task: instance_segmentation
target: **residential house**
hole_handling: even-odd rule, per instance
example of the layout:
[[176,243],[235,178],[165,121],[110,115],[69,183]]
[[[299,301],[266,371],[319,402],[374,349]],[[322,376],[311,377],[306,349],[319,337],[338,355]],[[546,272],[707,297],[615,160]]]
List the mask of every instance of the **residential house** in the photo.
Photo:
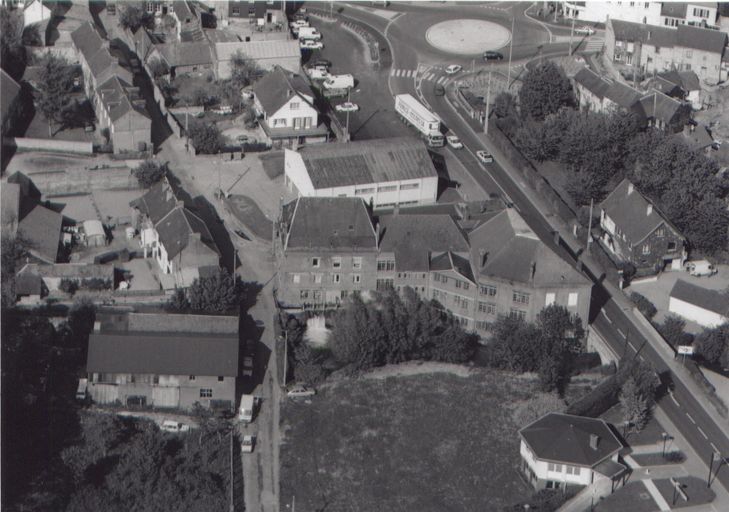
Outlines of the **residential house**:
[[23,16],[24,28],[37,23],[46,22],[52,18],[53,14],[53,10],[46,5],[40,0],[30,0],[25,2],[25,5],[23,9]]
[[700,80],[714,84],[726,79],[726,70],[721,66],[727,41],[727,34],[720,31],[684,25],[680,25],[674,29],[661,26],[647,25],[611,19],[607,23],[605,35],[605,55],[610,61],[649,73],[673,70],[684,71],[694,71]]
[[280,67],[284,73],[297,73],[300,68],[301,52],[298,41],[293,40],[266,40],[227,42],[216,43],[215,48],[217,71],[218,78],[223,79],[231,78],[231,63],[234,55],[240,52],[245,58],[255,62],[257,66],[264,70],[273,70]]
[[716,27],[718,16],[718,2],[662,2],[661,7],[661,20],[660,25],[671,27],[677,27],[681,25],[688,25],[706,27]]
[[682,102],[654,90],[640,98],[640,102],[647,124],[667,134],[672,134],[681,132],[691,119],[691,108],[688,103]]
[[628,85],[620,82],[602,77],[587,67],[583,67],[574,77],[574,88],[581,108],[587,109],[596,112],[608,112],[621,109],[634,112],[644,118],[642,109],[638,103],[642,94]]
[[614,1],[572,1],[562,2],[565,18],[597,23],[606,23],[610,20],[618,20],[642,24],[662,26],[675,28],[681,25],[715,26],[717,22],[717,2],[626,2]]
[[685,126],[683,131],[672,136],[673,139],[684,144],[692,151],[698,151],[703,152],[708,155],[712,153],[714,145],[714,141],[709,130],[705,125],[699,124],[692,124],[690,123]]
[[285,25],[287,21],[284,10],[284,3],[277,0],[259,1],[249,0],[222,0],[216,2],[216,13],[219,19],[229,22],[234,22],[238,20],[242,20],[249,21],[258,26],[269,24],[282,23]]
[[310,197],[360,197],[377,208],[435,203],[438,189],[438,175],[424,142],[414,136],[302,147],[299,151],[285,150],[285,184],[301,196]]
[[237,334],[217,334],[189,332],[141,332],[129,330],[103,330],[100,321],[89,337],[87,362],[88,390],[92,401],[101,404],[119,403],[128,406],[151,406],[155,408],[170,408],[190,410],[198,403],[204,407],[233,411],[236,404],[236,380],[238,376],[239,339]]
[[118,59],[109,52],[108,43],[103,40],[94,27],[91,22],[85,22],[70,35],[75,49],[77,58],[81,64],[86,95],[90,99],[92,99],[99,85],[116,75],[128,83],[133,83],[133,74],[118,64]]
[[0,114],[1,124],[0,137],[9,135],[13,133],[13,129],[16,125],[20,117],[22,109],[21,87],[13,78],[2,69],[0,69],[0,88],[3,92],[0,96]]
[[253,18],[257,27],[262,27],[272,25],[277,25],[288,29],[288,21],[285,13],[282,8],[282,1],[253,1]]
[[669,297],[669,312],[674,313],[687,320],[708,328],[712,328],[729,322],[729,296],[719,290],[712,290],[678,279],[671,290]]
[[328,141],[328,130],[324,124],[320,123],[319,114],[314,104],[314,94],[308,82],[301,76],[290,72],[279,66],[275,67],[253,85],[254,107],[260,118],[260,124],[266,134],[271,140],[274,147],[287,147],[324,142]]
[[44,291],[53,292],[59,291],[63,281],[71,281],[75,283],[82,289],[107,290],[114,289],[115,282],[113,265],[78,263],[44,264],[27,263],[17,273],[17,277],[29,278],[33,275],[42,280]]
[[177,38],[178,42],[201,42],[206,41],[199,16],[194,10],[190,2],[186,0],[173,0],[170,13],[176,21],[175,29],[177,33]]
[[210,43],[206,41],[202,42],[194,41],[189,42],[181,42],[173,43],[155,44],[153,49],[148,53],[147,62],[158,59],[166,63],[170,71],[172,78],[178,75],[189,73],[200,73],[206,71],[215,71],[215,59],[213,54],[213,50]]
[[276,298],[283,307],[316,307],[337,305],[353,292],[361,292],[365,295],[376,288],[378,237],[367,206],[361,197],[301,197],[284,206],[278,223],[277,248],[276,252],[278,288]]
[[661,81],[666,82],[664,86],[668,91],[660,89],[662,92],[672,97],[689,102],[694,110],[699,110],[703,107],[700,80],[694,71],[680,71],[672,70],[661,73],[656,77],[656,81]]
[[612,488],[626,473],[627,467],[620,462],[619,455],[624,446],[604,420],[551,412],[519,430],[520,443],[521,469],[535,489],[561,489],[567,486],[586,486],[604,479],[612,480]]
[[618,260],[632,264],[641,274],[660,273],[667,265],[672,270],[681,270],[687,257],[686,240],[676,227],[666,219],[653,203],[644,197],[630,181],[624,179],[605,199],[600,205],[600,225],[603,231],[601,242]]
[[131,202],[133,220],[140,232],[140,245],[143,249],[145,259],[149,253],[156,261],[161,271],[160,278],[163,288],[167,290],[190,286],[196,278],[209,275],[219,268],[220,253],[206,224],[199,216],[185,206],[178,193],[166,178],[150,188],[148,192],[138,199]]
[[115,154],[126,152],[144,151],[151,148],[152,144],[151,135],[151,118],[145,108],[145,100],[140,98],[139,88],[133,86],[118,76],[113,76],[99,86],[93,98],[96,112],[100,127],[109,129],[110,135]]

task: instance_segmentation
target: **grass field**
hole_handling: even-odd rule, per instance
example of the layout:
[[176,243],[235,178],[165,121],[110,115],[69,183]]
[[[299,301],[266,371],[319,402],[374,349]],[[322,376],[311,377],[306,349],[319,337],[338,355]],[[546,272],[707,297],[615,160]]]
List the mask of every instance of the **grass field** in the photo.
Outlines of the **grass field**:
[[519,473],[519,448],[518,427],[512,421],[509,405],[528,396],[537,387],[533,381],[498,372],[477,369],[468,378],[445,373],[342,381],[326,387],[308,403],[287,401],[282,410],[284,441],[281,454],[281,509],[285,511],[295,495],[296,507],[305,510],[335,510],[358,511],[387,510],[410,511],[443,511],[498,510],[532,494]]

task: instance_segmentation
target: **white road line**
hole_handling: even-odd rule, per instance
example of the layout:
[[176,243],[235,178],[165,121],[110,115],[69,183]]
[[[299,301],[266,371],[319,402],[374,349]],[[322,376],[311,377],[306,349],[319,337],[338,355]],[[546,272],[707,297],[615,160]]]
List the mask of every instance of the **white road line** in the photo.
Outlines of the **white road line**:
[[696,424],[695,420],[688,414],[690,413],[686,413],[686,415],[690,421],[694,424]]
[[701,428],[697,426],[697,428],[699,432],[704,438],[708,440],[708,438],[707,436]]
[[680,407],[680,404],[676,399],[674,395],[671,391],[669,391],[669,395],[672,400],[676,405],[676,406]]
[[617,329],[617,332],[624,338],[626,338],[626,335],[619,329]]
[[397,70],[393,68],[391,71],[390,76],[395,76],[395,75],[397,71]]
[[408,70],[407,73],[407,77],[410,78],[414,76],[415,74],[415,70]]
[[612,320],[610,318],[604,310],[601,310],[607,321],[611,324],[612,324]]
[[715,446],[713,442],[710,442],[711,447],[713,448],[715,452],[719,452],[718,448]]
[[447,77],[441,77],[438,81],[439,84],[443,85],[448,81]]
[[394,71],[394,75],[395,77],[399,77],[400,75],[401,70],[399,69],[395,69]]
[[636,348],[633,344],[633,343],[629,341],[628,344],[632,349],[633,351],[637,353],[637,349]]

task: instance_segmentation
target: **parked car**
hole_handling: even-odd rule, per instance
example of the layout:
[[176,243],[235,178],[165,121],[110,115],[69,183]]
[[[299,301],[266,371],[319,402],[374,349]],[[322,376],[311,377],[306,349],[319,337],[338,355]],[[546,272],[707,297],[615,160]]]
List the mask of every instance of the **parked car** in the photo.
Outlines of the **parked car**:
[[292,22],[288,25],[292,28],[308,27],[309,25],[308,21],[304,19],[297,19]]
[[252,435],[244,435],[241,441],[241,453],[251,453],[253,452],[256,440],[256,436]]
[[308,388],[302,385],[294,385],[287,393],[288,396],[293,398],[300,397],[306,397],[315,395],[316,391]]
[[453,64],[455,65],[450,65],[447,67],[445,69],[446,74],[450,75],[454,75],[462,70],[462,66]]
[[212,111],[211,112],[221,115],[229,115],[233,113],[233,111],[232,106],[228,105],[220,105],[210,110]]
[[245,134],[241,134],[236,137],[237,142],[241,144],[256,144],[258,140],[254,137]]
[[327,68],[331,67],[332,64],[330,60],[324,59],[317,59],[313,64],[313,66],[318,67],[323,67]]
[[307,73],[312,80],[326,80],[330,76],[328,71],[325,67],[321,67],[317,66],[312,68],[307,69]]
[[359,110],[359,106],[356,104],[352,102],[343,102],[345,103],[338,104],[335,106],[335,110],[339,112],[355,112]]
[[705,260],[688,261],[684,265],[686,272],[693,276],[710,276],[717,273],[718,271],[709,261]]
[[85,401],[87,397],[88,389],[88,378],[79,378],[78,385],[76,393],[75,398],[80,401]]
[[94,132],[95,128],[93,124],[89,123],[87,123],[86,125],[85,123],[84,130],[86,132]]
[[476,155],[478,159],[482,164],[491,163],[493,162],[493,157],[491,154],[484,150],[480,150],[476,152]]
[[318,41],[310,40],[302,40],[304,41],[300,41],[300,48],[303,49],[311,50],[316,49],[323,49],[324,46],[322,42]]
[[453,148],[454,149],[461,149],[463,148],[463,144],[457,136],[453,134],[451,134],[446,136],[446,140],[449,146]]
[[591,35],[595,34],[595,30],[592,28],[588,26],[583,26],[576,29],[575,28],[575,33],[578,34]]
[[483,59],[486,60],[503,60],[503,56],[500,52],[492,51],[485,51],[483,55]]
[[190,426],[183,423],[171,420],[164,420],[162,424],[161,429],[168,432],[178,433],[185,432],[189,431]]
[[245,423],[249,423],[253,421],[256,405],[257,399],[252,395],[242,395],[238,415],[238,420]]

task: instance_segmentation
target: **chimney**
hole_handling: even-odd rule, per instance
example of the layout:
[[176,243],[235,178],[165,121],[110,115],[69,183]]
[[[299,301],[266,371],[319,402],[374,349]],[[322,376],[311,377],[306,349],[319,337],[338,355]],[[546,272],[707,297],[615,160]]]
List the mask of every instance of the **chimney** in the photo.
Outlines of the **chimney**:
[[628,196],[632,194],[634,190],[634,185],[631,183],[630,182],[628,186],[628,190],[627,194]]
[[381,236],[380,224],[378,221],[376,224],[375,231],[376,229],[376,243],[379,249],[380,238]]
[[479,258],[480,266],[483,267],[485,266],[487,259],[487,255],[486,251],[482,248],[480,249],[479,250]]
[[596,451],[598,448],[599,443],[600,439],[598,435],[594,434],[590,434],[590,441],[589,439],[590,447],[591,449]]
[[649,216],[652,214],[653,210],[653,205],[649,203],[647,206],[646,211],[646,215]]

